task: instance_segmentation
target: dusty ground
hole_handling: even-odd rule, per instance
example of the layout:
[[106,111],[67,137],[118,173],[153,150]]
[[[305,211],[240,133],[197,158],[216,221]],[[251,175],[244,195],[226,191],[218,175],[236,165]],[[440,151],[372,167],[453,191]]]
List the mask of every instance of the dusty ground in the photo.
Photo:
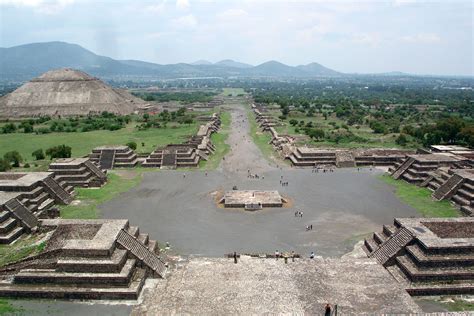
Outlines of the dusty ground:
[[293,313],[317,315],[322,313],[326,303],[337,304],[339,314],[406,313],[412,313],[421,311],[404,289],[389,276],[385,269],[371,259],[363,258],[352,258],[334,259],[326,258],[289,260],[287,264],[282,260],[243,257],[235,265],[233,259],[195,258],[176,269],[168,279],[160,281],[155,289],[145,291],[143,303],[133,309],[132,315],[167,314],[204,314],[223,315],[234,314]]
[[[165,171],[145,173],[141,184],[100,207],[103,218],[129,218],[132,225],[137,225],[152,238],[162,242],[169,241],[177,254],[188,255],[220,256],[230,252],[254,252],[295,251],[306,256],[312,251],[324,256],[339,256],[351,250],[356,241],[364,235],[379,229],[382,224],[392,223],[394,217],[416,216],[415,210],[399,201],[392,191],[391,187],[376,178],[380,171],[365,169],[359,172],[355,169],[339,169],[330,173],[312,173],[310,169],[277,168],[267,161],[249,136],[249,123],[243,106],[235,103],[225,105],[232,115],[232,126],[228,141],[232,148],[218,170],[211,172]],[[271,208],[249,213],[239,209],[224,209],[216,206],[214,193],[231,190],[234,185],[243,190],[275,190],[292,201],[292,208]],[[293,215],[297,210],[305,212],[303,218],[298,218]],[[258,174],[260,179],[247,178],[249,169],[251,174]],[[306,231],[306,225],[313,225],[313,231]],[[281,186],[280,181],[289,182],[288,186]]]

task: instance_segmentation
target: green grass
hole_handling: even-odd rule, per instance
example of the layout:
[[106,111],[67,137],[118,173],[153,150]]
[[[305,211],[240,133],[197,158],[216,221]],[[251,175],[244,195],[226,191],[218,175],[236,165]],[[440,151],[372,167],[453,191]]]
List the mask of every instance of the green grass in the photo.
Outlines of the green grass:
[[247,112],[248,119],[250,123],[250,134],[254,142],[261,151],[263,155],[267,160],[271,161],[271,157],[274,157],[274,151],[273,147],[270,143],[271,137],[270,133],[267,133],[260,130],[256,121],[255,114],[249,109]]
[[211,155],[207,161],[200,160],[199,168],[206,170],[213,170],[217,168],[219,164],[222,159],[230,150],[230,145],[226,143],[226,141],[230,133],[231,115],[229,112],[223,112],[221,115],[221,126],[219,132],[211,134],[211,141],[217,150]]
[[237,96],[241,94],[246,94],[244,90],[245,89],[239,88],[223,88],[223,90],[222,94],[226,96],[232,95],[233,96]]
[[0,299],[0,315],[10,315],[19,314],[23,311],[21,309],[14,307],[10,304],[8,300],[2,299]]
[[474,309],[474,302],[469,302],[462,300],[454,299],[454,302],[441,302],[442,305],[446,307],[449,311],[453,312],[458,311],[473,311]]
[[142,178],[142,172],[139,170],[128,171],[135,173],[134,177],[130,178],[122,176],[117,173],[108,173],[108,183],[99,189],[83,188],[76,188],[77,195],[75,199],[80,201],[80,204],[76,205],[71,204],[65,206],[61,206],[61,217],[69,219],[94,219],[99,217],[99,213],[97,206],[105,202],[110,200],[120,193],[127,191],[139,184]]
[[39,253],[44,250],[45,245],[43,242],[38,244],[36,237],[29,236],[22,238],[10,245],[0,245],[0,267],[10,263],[17,261],[29,256]]
[[457,217],[461,215],[459,211],[453,207],[449,201],[434,201],[431,196],[432,193],[429,189],[413,185],[400,180],[396,180],[388,175],[381,175],[379,178],[386,183],[395,187],[395,193],[405,203],[414,208],[424,217]]
[[[139,131],[135,129],[136,122],[127,125],[124,129],[113,131],[100,131],[65,133],[53,133],[41,135],[18,133],[0,135],[0,158],[5,153],[10,151],[17,150],[30,165],[34,162],[31,153],[37,149],[41,148],[45,151],[49,147],[65,144],[72,147],[72,157],[81,157],[89,154],[94,147],[105,145],[124,145],[128,142],[133,141],[137,143],[137,153],[147,153],[151,152],[158,146],[163,146],[172,143],[180,143],[186,140],[190,136],[197,132],[199,124],[198,122],[188,125],[177,125],[173,128],[170,123],[167,128],[152,128],[147,130]],[[143,142],[145,146],[140,145]]]

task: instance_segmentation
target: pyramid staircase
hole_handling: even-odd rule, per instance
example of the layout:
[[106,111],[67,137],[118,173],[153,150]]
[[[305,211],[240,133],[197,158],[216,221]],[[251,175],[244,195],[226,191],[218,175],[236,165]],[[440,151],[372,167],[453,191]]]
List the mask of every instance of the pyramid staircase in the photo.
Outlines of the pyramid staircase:
[[397,180],[401,177],[404,172],[408,170],[413,163],[414,163],[415,159],[409,157],[392,173],[392,177]]
[[111,149],[103,149],[100,155],[99,165],[102,170],[106,170],[113,169],[114,163],[115,154],[115,150]]

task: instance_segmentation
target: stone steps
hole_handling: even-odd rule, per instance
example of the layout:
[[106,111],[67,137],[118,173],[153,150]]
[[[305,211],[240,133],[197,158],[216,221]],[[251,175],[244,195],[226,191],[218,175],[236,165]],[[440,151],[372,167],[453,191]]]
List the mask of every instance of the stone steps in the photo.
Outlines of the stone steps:
[[456,282],[429,284],[413,284],[405,289],[411,296],[421,296],[446,295],[465,295],[474,294],[474,283],[469,281],[464,282]]
[[460,207],[460,211],[467,216],[474,216],[474,211],[473,207],[465,205]]
[[150,251],[147,246],[138,241],[137,239],[124,230],[121,230],[117,238],[117,242],[130,252],[161,277],[164,277],[167,268],[164,263],[155,253]]
[[128,259],[119,273],[101,273],[79,272],[67,272],[57,271],[54,269],[24,269],[18,272],[14,277],[14,281],[16,284],[45,283],[64,284],[87,285],[96,284],[111,286],[128,286],[130,280],[135,268],[136,260],[134,259]]
[[382,244],[380,246],[377,250],[372,253],[370,257],[375,257],[380,264],[384,265],[391,259],[409,243],[413,240],[413,237],[409,231],[405,228],[401,228],[386,241]]
[[115,273],[119,273],[124,265],[127,259],[127,250],[121,249],[116,248],[113,253],[111,257],[103,258],[86,258],[88,259],[81,258],[79,259],[74,257],[68,258],[60,258],[57,262],[57,270],[64,272],[72,272]]
[[402,174],[413,164],[415,160],[412,158],[408,158],[392,173],[392,177],[395,179],[399,179]]
[[433,268],[450,266],[451,267],[455,266],[460,267],[474,267],[474,253],[460,254],[451,254],[441,255],[437,254],[431,255],[424,252],[417,244],[406,246],[407,253],[410,257],[415,263],[418,267],[429,268]]
[[55,195],[55,199],[59,202],[64,204],[68,204],[72,202],[72,196],[62,187],[54,180],[50,177],[46,177],[43,181],[46,187],[50,190],[53,195]]
[[8,233],[4,235],[0,235],[0,244],[10,244],[21,236],[24,232],[24,228],[20,226],[19,226],[15,228]]
[[464,198],[457,194],[452,197],[452,201],[461,206],[469,206],[471,205],[471,201]]
[[432,196],[437,200],[442,200],[450,197],[460,186],[464,180],[460,175],[454,174],[443,184],[434,192]]
[[100,154],[99,163],[100,169],[104,170],[113,169],[114,166],[115,150],[109,150],[103,149]]
[[36,227],[37,227],[38,223],[38,219],[22,204],[15,198],[8,201],[8,202],[4,204],[5,208],[13,214],[21,223],[21,225],[29,231],[30,231]]
[[33,284],[17,285],[13,286],[7,285],[0,285],[0,296],[5,297],[26,298],[70,299],[76,299],[89,300],[93,299],[112,300],[137,300],[145,281],[146,275],[146,270],[137,267],[127,287],[107,287],[85,286],[80,287],[73,284],[69,286],[66,284],[58,286],[52,285]]
[[17,226],[17,220],[13,217],[9,217],[9,218],[2,222],[0,222],[0,234],[5,234],[9,232],[15,227]]
[[383,228],[383,232],[387,238],[388,237],[389,237],[396,233],[397,229],[394,225],[385,225],[384,223]]
[[375,241],[371,238],[368,238],[364,240],[364,243],[366,247],[370,254],[371,253],[372,253],[379,248],[379,247]]
[[460,280],[472,280],[474,276],[474,270],[467,269],[445,268],[444,269],[438,268],[433,268],[421,269],[417,266],[405,255],[396,258],[396,263],[409,279],[413,282],[439,281]]

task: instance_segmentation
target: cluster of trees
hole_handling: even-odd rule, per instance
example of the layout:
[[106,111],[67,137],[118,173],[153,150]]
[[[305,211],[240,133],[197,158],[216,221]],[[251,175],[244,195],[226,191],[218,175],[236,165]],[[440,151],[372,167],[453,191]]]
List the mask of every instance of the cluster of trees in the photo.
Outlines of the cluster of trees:
[[145,113],[140,121],[143,122],[137,126],[138,130],[143,130],[151,128],[157,128],[166,127],[168,122],[176,122],[180,124],[191,124],[195,121],[192,114],[188,114],[186,108],[183,107],[178,110],[172,112],[165,110],[158,114],[153,116],[147,113]]
[[176,101],[180,102],[184,104],[187,104],[195,102],[207,102],[211,101],[216,94],[215,92],[195,91],[190,92],[163,92],[141,93],[135,93],[135,95],[141,98],[146,101],[154,101],[161,102]]
[[131,116],[121,116],[104,111],[99,115],[90,115],[86,117],[71,117],[67,119],[54,119],[54,120],[47,116],[36,119],[29,119],[16,124],[12,122],[7,123],[0,129],[1,133],[11,133],[20,132],[27,133],[46,134],[54,132],[85,132],[97,130],[118,130],[122,128],[131,121]]
[[[32,156],[37,160],[43,160],[49,155],[50,159],[59,158],[70,158],[72,153],[71,147],[67,146],[63,144],[63,145],[56,146],[49,148],[44,153],[43,149],[38,149],[32,152]],[[12,168],[18,168],[24,160],[20,153],[17,151],[11,151],[4,154],[3,158],[0,159],[0,171],[6,171]],[[24,165],[25,169],[30,167],[28,163]]]

